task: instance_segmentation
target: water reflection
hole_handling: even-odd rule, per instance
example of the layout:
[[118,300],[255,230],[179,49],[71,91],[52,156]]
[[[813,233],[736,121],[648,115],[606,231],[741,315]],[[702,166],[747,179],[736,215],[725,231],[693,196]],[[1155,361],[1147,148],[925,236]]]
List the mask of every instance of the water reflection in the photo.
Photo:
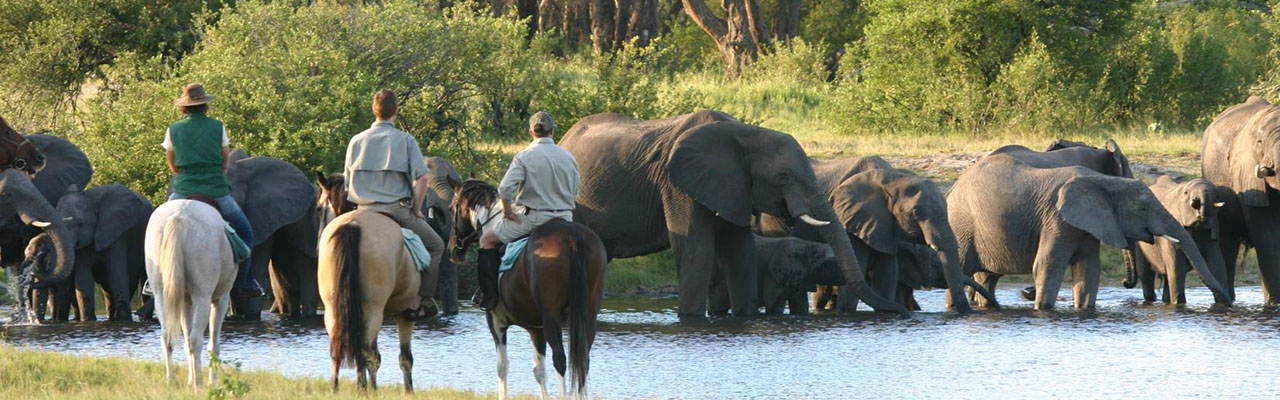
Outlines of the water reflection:
[[[1007,309],[964,316],[938,312],[917,313],[912,320],[864,312],[853,316],[830,313],[803,317],[727,318],[683,322],[674,315],[675,298],[608,300],[601,321],[589,382],[592,395],[608,398],[993,398],[1040,396],[1070,397],[1276,397],[1275,377],[1280,375],[1280,318],[1274,310],[1262,310],[1260,287],[1239,289],[1237,307],[1227,312],[1208,309],[1213,297],[1205,288],[1188,288],[1190,307],[1182,309],[1142,305],[1139,291],[1104,287],[1099,294],[1099,309],[1092,312],[1030,310],[1031,303],[1017,299],[1016,289],[998,292]],[[419,325],[414,335],[415,381],[428,385],[447,385],[465,389],[492,390],[496,382],[492,345],[481,314],[468,309],[459,315]],[[228,323],[225,328],[224,359],[241,362],[245,368],[271,370],[299,376],[324,376],[328,373],[327,340],[320,322],[269,321],[265,323]],[[21,346],[85,355],[110,355],[159,360],[157,324],[73,323],[2,328],[11,343]],[[536,393],[530,344],[524,331],[512,328],[510,387],[516,393]],[[394,327],[386,326],[378,341],[385,360],[397,353]],[[918,292],[925,310],[941,310],[944,292]],[[399,382],[399,371],[384,367],[383,382]]]

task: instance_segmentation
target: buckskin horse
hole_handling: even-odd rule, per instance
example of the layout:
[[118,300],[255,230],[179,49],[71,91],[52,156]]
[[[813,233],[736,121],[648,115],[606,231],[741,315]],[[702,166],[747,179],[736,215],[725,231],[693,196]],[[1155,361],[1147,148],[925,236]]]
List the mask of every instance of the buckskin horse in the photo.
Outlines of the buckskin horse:
[[[565,396],[565,382],[566,362],[561,329],[567,323],[569,331],[569,362],[572,372],[573,392],[580,397],[586,397],[586,380],[589,367],[589,354],[596,332],[595,325],[603,289],[607,260],[604,246],[598,236],[586,226],[556,219],[534,229],[524,250],[511,269],[501,276],[499,284],[499,300],[495,309],[486,312],[488,325],[496,347],[500,398],[506,398],[507,358],[506,354],[507,330],[512,325],[520,326],[529,332],[535,350],[534,373],[544,398],[547,394],[543,361],[547,343],[551,344],[553,361],[560,378],[561,397]],[[468,247],[502,217],[501,205],[497,203],[497,191],[492,185],[478,180],[466,180],[461,186],[451,208],[455,218],[454,228],[450,238],[451,255],[455,262],[462,262]]]
[[414,321],[402,314],[418,296],[419,274],[411,255],[406,248],[400,226],[391,218],[374,212],[357,210],[349,212],[341,182],[331,186],[329,180],[321,178],[322,191],[317,204],[328,203],[334,219],[324,224],[319,238],[317,283],[325,311],[324,316],[326,330],[330,338],[330,354],[332,361],[332,388],[337,392],[340,366],[351,366],[357,370],[357,383],[361,390],[371,387],[376,390],[376,376],[381,360],[376,344],[378,333],[385,315],[394,314],[398,325],[400,348],[399,362],[403,375],[405,391],[411,393],[413,389],[411,369],[413,364],[410,343]]

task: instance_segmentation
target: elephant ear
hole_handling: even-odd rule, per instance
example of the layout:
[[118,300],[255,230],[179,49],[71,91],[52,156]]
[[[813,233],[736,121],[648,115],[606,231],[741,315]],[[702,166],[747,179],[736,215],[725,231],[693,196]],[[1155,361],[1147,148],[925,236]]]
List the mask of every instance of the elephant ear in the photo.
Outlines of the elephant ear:
[[123,233],[138,226],[145,226],[153,209],[152,204],[142,195],[131,190],[118,183],[114,183],[110,185],[101,186],[90,190],[94,195],[98,205],[98,222],[94,232],[94,243],[96,251],[102,251],[118,240]]
[[86,188],[92,177],[93,167],[86,155],[77,147],[68,140],[55,136],[35,134],[25,136],[46,158],[45,168],[36,175],[32,182],[50,204],[56,204],[58,199],[67,194],[67,190],[72,184],[81,189]]
[[1103,186],[1107,182],[1102,182],[1092,177],[1075,177],[1070,180],[1058,190],[1057,208],[1063,220],[1072,226],[1085,231],[1107,245],[1120,248],[1126,247],[1128,243],[1118,222],[1118,216],[1110,200],[1110,196]]
[[1106,144],[1106,148],[1111,155],[1113,164],[1113,168],[1115,168],[1116,176],[1121,176],[1127,178],[1134,178],[1133,173],[1128,159],[1122,152],[1117,142],[1113,139],[1109,138]]
[[1270,203],[1268,193],[1268,188],[1264,178],[1258,178],[1256,171],[1259,162],[1251,151],[1245,152],[1234,152],[1229,157],[1230,169],[1230,174],[1232,178],[1232,187],[1239,193],[1238,197],[1244,206],[1257,207],[1268,207]]
[[843,182],[835,191],[832,197],[832,204],[847,232],[866,242],[870,247],[881,253],[894,254],[897,250],[897,241],[895,237],[896,220],[890,208],[887,195],[878,183],[877,172],[873,170],[857,174]]
[[751,192],[750,167],[743,158],[743,150],[734,136],[742,130],[757,128],[734,122],[714,122],[695,127],[680,137],[676,142],[667,163],[667,169],[671,182],[680,191],[709,209],[721,218],[738,226],[749,226],[752,213],[749,197]]
[[261,156],[238,160],[228,174],[228,178],[232,183],[233,195],[244,211],[254,232],[254,246],[263,242],[274,232],[284,226],[302,219],[313,206],[316,196],[315,189],[307,175],[292,164],[275,158]]

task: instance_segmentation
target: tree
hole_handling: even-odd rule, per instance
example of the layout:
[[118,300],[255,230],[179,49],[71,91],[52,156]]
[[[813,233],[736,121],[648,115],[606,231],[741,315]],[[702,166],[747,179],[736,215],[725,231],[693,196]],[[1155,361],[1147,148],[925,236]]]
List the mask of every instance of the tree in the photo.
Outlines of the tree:
[[767,44],[767,36],[762,33],[768,31],[763,26],[764,21],[754,0],[722,0],[721,4],[727,15],[723,19],[713,14],[702,0],[682,0],[683,7],[687,15],[705,32],[713,39],[728,65],[730,74],[737,76],[744,67],[757,59],[762,41]]

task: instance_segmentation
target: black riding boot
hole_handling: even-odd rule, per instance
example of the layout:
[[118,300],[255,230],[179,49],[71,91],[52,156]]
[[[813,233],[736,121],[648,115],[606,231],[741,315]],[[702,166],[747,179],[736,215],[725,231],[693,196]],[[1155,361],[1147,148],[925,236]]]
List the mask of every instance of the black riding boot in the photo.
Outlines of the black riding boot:
[[478,249],[477,266],[478,283],[482,296],[479,306],[485,310],[491,310],[496,307],[498,298],[498,270],[501,259],[501,255],[499,249]]

